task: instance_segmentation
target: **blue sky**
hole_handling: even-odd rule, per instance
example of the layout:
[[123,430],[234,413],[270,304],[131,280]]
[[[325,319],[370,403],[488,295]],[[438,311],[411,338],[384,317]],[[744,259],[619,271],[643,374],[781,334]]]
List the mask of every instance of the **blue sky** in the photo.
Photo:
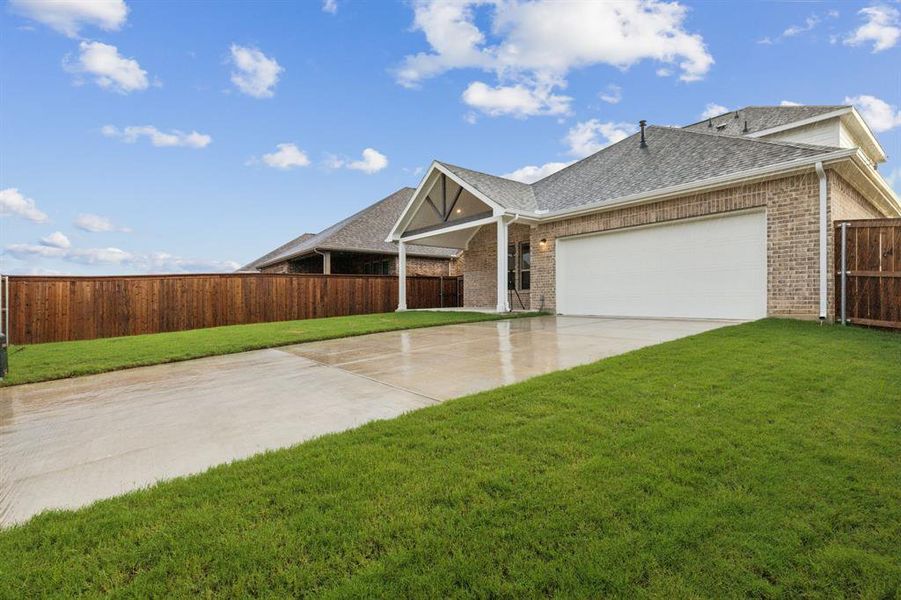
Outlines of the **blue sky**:
[[67,4],[14,0],[0,8],[0,248],[0,268],[3,272],[92,274],[226,270],[249,261],[302,232],[321,229],[405,185],[414,186],[433,158],[523,179],[557,168],[631,132],[640,118],[662,126],[698,121],[706,110],[778,103],[839,104],[853,98],[890,156],[880,170],[901,188],[901,4],[889,2],[695,3],[622,2],[612,3],[486,2],[478,5],[426,2],[138,2],[73,0]]

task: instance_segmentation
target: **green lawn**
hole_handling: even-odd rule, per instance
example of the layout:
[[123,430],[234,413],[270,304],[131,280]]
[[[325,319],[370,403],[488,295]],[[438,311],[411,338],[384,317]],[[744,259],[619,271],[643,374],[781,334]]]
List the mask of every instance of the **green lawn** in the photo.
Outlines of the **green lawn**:
[[311,594],[333,597],[565,596],[572,597],[897,597],[901,586],[901,334],[787,321],[769,320],[717,330],[454,401],[174,481],[68,513],[47,513],[0,535],[0,597],[99,595],[113,592],[130,597],[258,596],[283,597]]
[[401,313],[388,313],[231,326],[167,333],[10,347],[8,377],[0,382],[0,386],[21,384],[122,369],[298,343],[388,331],[525,316],[532,316],[537,313],[515,313],[503,316],[473,312],[444,312],[410,311]]

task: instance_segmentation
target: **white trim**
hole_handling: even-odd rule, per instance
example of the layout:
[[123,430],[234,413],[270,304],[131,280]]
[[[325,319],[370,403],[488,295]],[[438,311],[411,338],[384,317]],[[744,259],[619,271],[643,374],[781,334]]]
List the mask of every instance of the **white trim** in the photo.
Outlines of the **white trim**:
[[436,177],[429,186],[429,193],[437,181],[436,174],[443,174],[468,191],[479,200],[491,208],[494,215],[505,214],[506,209],[469,184],[436,161],[433,161],[423,179],[399,217],[385,241],[394,243],[403,237],[401,232],[408,226],[414,215],[423,203],[427,194],[422,193],[426,184],[431,178]]
[[852,162],[871,183],[882,193],[886,206],[895,212],[897,216],[901,216],[901,201],[894,190],[882,176],[873,166],[867,157],[860,151],[852,158]]
[[398,306],[397,311],[407,311],[406,286],[406,244],[402,241],[397,245],[399,246],[398,261]]
[[855,148],[838,150],[818,157],[807,157],[770,166],[673,186],[626,196],[614,201],[604,201],[571,209],[552,212],[539,216],[538,221],[551,221],[587,213],[602,212],[620,208],[624,206],[662,200],[671,197],[723,187],[736,183],[777,174],[785,174],[812,166],[817,162],[832,162],[853,156],[859,151]]
[[497,312],[502,313],[509,312],[509,305],[508,296],[509,296],[507,279],[508,275],[507,257],[508,247],[508,225],[503,216],[496,217],[497,229],[496,251],[497,253],[496,281],[497,285]]
[[745,137],[754,138],[762,137],[802,127],[835,118],[840,118],[848,115],[852,117],[863,133],[869,143],[876,149],[878,156],[877,162],[884,162],[886,159],[886,153],[884,149],[873,134],[866,122],[859,113],[852,105],[838,110],[801,120],[747,134]]
[[444,234],[467,229],[480,227],[484,225],[493,223],[498,220],[498,215],[454,225],[451,225],[447,227],[409,236],[403,237],[396,241],[401,241],[410,243],[420,239],[424,239]]
[[846,107],[837,110],[800,120],[769,128],[746,134],[745,137],[756,138],[781,132],[801,127],[822,121],[842,116],[852,111],[852,107]]

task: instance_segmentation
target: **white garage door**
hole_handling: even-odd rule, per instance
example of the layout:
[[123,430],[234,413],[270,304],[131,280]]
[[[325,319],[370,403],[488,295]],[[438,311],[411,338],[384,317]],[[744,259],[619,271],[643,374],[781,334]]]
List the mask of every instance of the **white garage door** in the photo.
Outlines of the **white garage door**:
[[762,211],[728,216],[629,229],[606,233],[558,239],[556,249],[556,267],[557,311],[563,314],[651,317],[752,319],[766,317],[766,216]]

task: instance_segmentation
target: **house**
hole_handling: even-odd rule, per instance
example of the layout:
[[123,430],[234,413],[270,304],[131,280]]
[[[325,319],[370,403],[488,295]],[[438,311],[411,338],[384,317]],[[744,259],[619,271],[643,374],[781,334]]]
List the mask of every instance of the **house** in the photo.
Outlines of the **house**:
[[852,106],[751,106],[680,128],[640,124],[641,131],[530,185],[442,162],[433,162],[386,238],[398,246],[400,259],[400,310],[405,309],[404,256],[413,245],[463,250],[464,304],[468,307],[490,307],[500,312],[523,307],[571,315],[744,319],[772,316],[833,319],[833,223],[841,220],[901,216],[899,199],[876,169],[886,155],[859,113]]
[[[385,237],[414,193],[413,188],[402,188],[387,197],[316,234],[305,233],[244,266],[239,271],[258,271],[270,273],[376,274],[393,275],[398,274],[398,247],[385,241]],[[458,258],[459,250],[414,244],[406,247],[407,257],[406,269],[408,275],[454,276],[459,274],[460,263]]]

